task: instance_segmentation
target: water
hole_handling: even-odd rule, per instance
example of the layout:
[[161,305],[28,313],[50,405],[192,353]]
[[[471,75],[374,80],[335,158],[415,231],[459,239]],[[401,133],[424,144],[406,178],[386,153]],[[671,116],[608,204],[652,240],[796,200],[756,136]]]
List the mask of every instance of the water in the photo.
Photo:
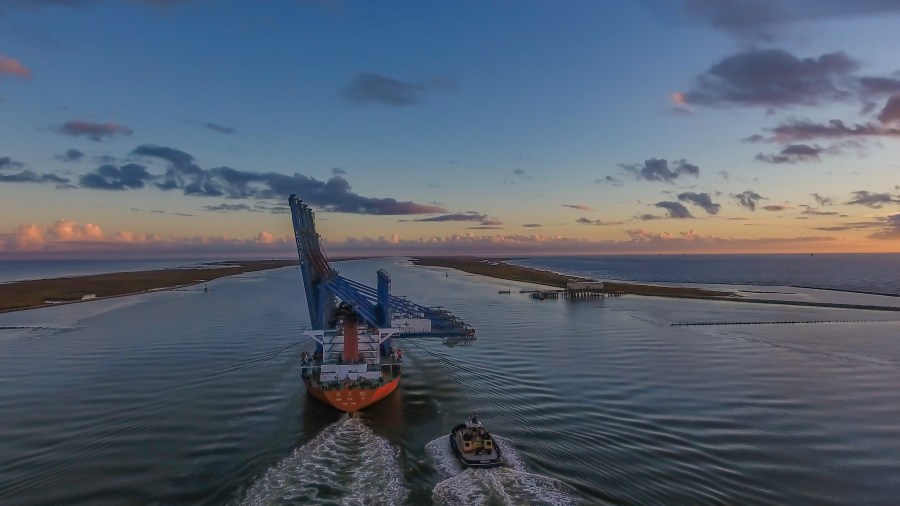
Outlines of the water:
[[[208,294],[188,292],[157,293],[0,315],[0,330],[0,504],[475,504],[896,504],[900,485],[900,322],[787,326],[670,327],[671,321],[777,319],[784,320],[891,319],[893,313],[631,297],[603,300],[535,301],[517,293],[520,284],[410,266],[390,260],[342,262],[341,273],[370,283],[381,266],[391,271],[394,291],[425,304],[441,304],[475,326],[480,336],[475,346],[449,348],[434,340],[404,340],[405,375],[397,392],[353,420],[307,396],[299,379],[298,353],[313,346],[296,332],[308,322],[296,267],[215,280]],[[500,437],[510,467],[489,471],[459,471],[441,448],[441,437],[475,411]]]
[[659,255],[539,257],[513,260],[509,263],[600,279],[646,282],[761,285],[766,286],[790,286],[900,295],[900,254],[805,254],[753,255]]

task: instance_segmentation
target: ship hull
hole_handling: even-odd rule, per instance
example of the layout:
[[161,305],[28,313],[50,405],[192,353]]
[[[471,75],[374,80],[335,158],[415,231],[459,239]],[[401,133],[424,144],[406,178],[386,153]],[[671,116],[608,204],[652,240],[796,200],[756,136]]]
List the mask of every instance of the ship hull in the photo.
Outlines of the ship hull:
[[304,381],[309,394],[321,401],[332,406],[337,409],[347,412],[352,412],[361,410],[383,399],[392,393],[397,387],[401,376],[398,376],[382,386],[375,388],[344,388],[324,390],[314,385],[308,380]]

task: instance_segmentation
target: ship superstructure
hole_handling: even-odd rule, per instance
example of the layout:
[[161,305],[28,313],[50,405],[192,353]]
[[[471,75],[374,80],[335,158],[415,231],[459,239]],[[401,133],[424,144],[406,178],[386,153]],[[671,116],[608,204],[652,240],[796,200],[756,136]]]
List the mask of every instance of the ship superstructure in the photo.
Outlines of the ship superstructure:
[[341,410],[357,411],[389,395],[398,385],[402,369],[402,350],[393,346],[393,338],[425,336],[443,337],[455,343],[475,340],[475,330],[444,309],[421,306],[390,293],[391,278],[384,269],[377,271],[377,289],[341,276],[330,264],[322,249],[320,237],[316,232],[313,211],[292,194],[289,200],[298,254],[312,330],[306,333],[316,341],[315,352],[303,356],[302,375],[306,386],[311,395]]

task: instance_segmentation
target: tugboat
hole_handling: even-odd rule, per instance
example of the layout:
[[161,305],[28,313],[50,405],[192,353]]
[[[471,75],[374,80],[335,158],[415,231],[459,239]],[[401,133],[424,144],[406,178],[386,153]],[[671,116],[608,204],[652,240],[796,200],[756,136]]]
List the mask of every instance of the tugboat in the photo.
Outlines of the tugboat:
[[493,438],[483,426],[476,413],[465,422],[454,427],[449,436],[451,448],[459,461],[466,468],[491,468],[499,466],[503,463],[500,447],[495,442]]

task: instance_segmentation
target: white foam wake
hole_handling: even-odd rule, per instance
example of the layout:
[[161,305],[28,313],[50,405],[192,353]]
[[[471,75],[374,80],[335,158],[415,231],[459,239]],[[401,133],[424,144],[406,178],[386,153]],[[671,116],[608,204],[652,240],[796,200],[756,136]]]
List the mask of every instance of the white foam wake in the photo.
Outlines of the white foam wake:
[[270,469],[250,487],[241,504],[256,506],[282,504],[388,505],[403,504],[409,493],[399,463],[399,452],[385,439],[373,433],[360,419],[346,417],[329,426],[304,445]]
[[503,454],[504,466],[491,469],[463,469],[452,452],[446,435],[427,443],[426,448],[438,473],[445,479],[436,485],[432,492],[435,502],[445,505],[480,505],[493,504],[516,505],[526,504],[533,505],[570,505],[577,504],[576,492],[571,487],[556,479],[527,472],[525,463],[516,451],[511,441],[495,435],[494,437]]

